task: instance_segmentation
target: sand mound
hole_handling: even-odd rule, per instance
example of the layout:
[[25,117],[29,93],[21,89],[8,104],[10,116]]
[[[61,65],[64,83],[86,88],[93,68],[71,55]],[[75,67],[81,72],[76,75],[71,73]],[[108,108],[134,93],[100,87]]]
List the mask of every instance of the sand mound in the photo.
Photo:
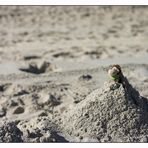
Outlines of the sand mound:
[[4,123],[4,125],[0,127],[0,142],[23,142],[22,137],[22,133],[18,128],[14,122],[7,122],[9,123]]
[[19,129],[23,132],[23,141],[26,142],[67,142],[67,141],[57,130],[56,125],[52,122],[51,121],[49,118],[50,117],[37,117],[32,119],[28,121],[26,120],[27,121],[22,121],[17,125]]
[[111,84],[109,83],[104,85],[103,89],[97,89],[87,96],[86,99],[77,104],[75,108],[67,111],[64,116],[63,121],[63,128],[66,132],[80,141],[86,141],[87,138],[90,143],[89,138],[97,139],[100,142],[147,142],[148,140],[147,133],[148,135],[148,123],[147,102],[144,98],[140,97],[139,93],[130,86],[126,89],[123,88],[122,84],[117,83]]

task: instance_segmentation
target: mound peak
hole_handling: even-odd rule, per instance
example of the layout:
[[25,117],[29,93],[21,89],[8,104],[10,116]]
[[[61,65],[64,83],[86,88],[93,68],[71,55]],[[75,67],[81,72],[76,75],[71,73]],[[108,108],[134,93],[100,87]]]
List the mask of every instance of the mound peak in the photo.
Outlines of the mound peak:
[[63,127],[67,132],[69,134],[79,140],[82,141],[87,138],[89,140],[86,142],[90,142],[89,139],[96,139],[100,142],[147,142],[148,140],[147,133],[148,135],[148,119],[147,104],[147,100],[141,97],[137,91],[130,85],[126,88],[120,83],[106,83],[103,88],[95,90],[87,96],[84,100],[79,103],[71,110],[65,113],[63,123]]

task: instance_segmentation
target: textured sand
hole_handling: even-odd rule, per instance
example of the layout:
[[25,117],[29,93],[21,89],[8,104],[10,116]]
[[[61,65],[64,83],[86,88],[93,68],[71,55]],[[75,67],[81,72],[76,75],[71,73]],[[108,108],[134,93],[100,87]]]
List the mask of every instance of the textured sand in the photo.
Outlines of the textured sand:
[[[139,101],[143,106],[147,106],[148,90],[148,44],[147,40],[148,30],[148,7],[146,6],[57,6],[0,6],[0,101],[0,142],[148,142],[147,123],[148,121],[142,117],[147,117],[147,109],[140,106],[136,107],[125,103],[123,99],[130,99],[132,95],[137,100],[140,96],[146,101]],[[110,64],[120,64],[124,73],[132,87],[129,92],[129,97],[125,97],[126,95],[122,87],[112,90],[108,90],[108,97],[102,90],[109,88],[104,83],[110,84],[107,75],[107,69]],[[115,104],[110,107],[112,115],[120,117],[115,120],[108,120],[106,114],[109,110],[103,110],[99,104],[93,107],[89,106],[87,109],[88,102],[104,99],[103,104],[106,109],[112,101],[111,96],[115,99],[116,94],[119,94],[119,104]],[[122,106],[115,114],[114,110],[118,105],[128,106],[127,112],[134,111],[135,119],[130,113],[127,120],[120,114],[127,114],[122,111]],[[121,124],[117,124],[115,129],[113,121],[118,122],[120,120],[124,121],[127,126],[128,135],[125,130],[121,130],[125,128]],[[83,118],[83,109],[87,112],[91,111],[90,115],[93,119],[88,118],[89,123]],[[94,93],[99,93],[100,97],[90,97]],[[98,116],[98,119],[94,122],[94,115]],[[138,122],[142,120],[144,121],[137,126]],[[94,125],[100,121],[97,127]],[[122,133],[117,132],[120,128]],[[101,127],[102,122],[105,127]],[[140,113],[137,111],[140,107]],[[87,132],[84,131],[87,126]]]

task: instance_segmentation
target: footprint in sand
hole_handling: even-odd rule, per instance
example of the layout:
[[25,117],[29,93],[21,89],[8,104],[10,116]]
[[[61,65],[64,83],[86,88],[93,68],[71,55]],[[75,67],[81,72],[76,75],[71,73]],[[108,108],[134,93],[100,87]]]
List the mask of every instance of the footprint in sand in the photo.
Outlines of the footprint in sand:
[[79,77],[79,80],[82,81],[88,81],[92,79],[92,76],[88,74],[84,75],[83,75]]
[[6,109],[1,106],[0,107],[0,118],[6,115]]
[[56,53],[52,55],[54,58],[59,58],[60,57],[65,58],[69,58],[67,57],[72,58],[73,58],[73,55],[69,52],[58,52],[60,53]]
[[40,93],[40,97],[38,101],[38,104],[42,106],[56,106],[61,104],[61,100],[60,102],[61,97],[54,94],[50,94]]
[[29,60],[40,59],[42,57],[35,55],[26,55],[28,56],[24,56],[24,60]]
[[19,68],[20,71],[21,69],[21,71],[35,74],[40,74],[44,73],[48,71],[53,71],[55,68],[56,67],[49,62],[45,61],[38,63],[32,62],[26,67]]
[[13,114],[21,114],[25,112],[25,109],[21,106],[19,106],[15,108],[13,112]]
[[96,50],[92,51],[87,51],[83,54],[90,56],[92,58],[100,58],[102,54],[102,52],[98,51],[94,51]]
[[10,84],[6,83],[4,84],[0,84],[0,92],[4,92],[11,84],[10,82]]
[[25,95],[29,94],[29,92],[30,91],[26,90],[26,88],[25,88],[21,85],[16,84],[18,85],[14,84],[12,84],[5,92],[5,94],[10,95],[14,97]]

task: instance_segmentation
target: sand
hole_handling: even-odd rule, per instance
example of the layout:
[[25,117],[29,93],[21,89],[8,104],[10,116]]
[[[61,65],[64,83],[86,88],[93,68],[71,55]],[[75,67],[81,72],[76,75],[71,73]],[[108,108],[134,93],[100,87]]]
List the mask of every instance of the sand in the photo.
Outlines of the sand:
[[[147,19],[148,15],[148,6],[0,6],[0,103],[0,142],[148,142],[148,133],[147,129],[148,123],[147,117],[148,79],[148,44],[147,40],[148,30],[148,23]],[[110,82],[107,73],[108,66],[112,64],[120,64],[124,75],[131,86],[125,89],[121,84],[115,84]]]

